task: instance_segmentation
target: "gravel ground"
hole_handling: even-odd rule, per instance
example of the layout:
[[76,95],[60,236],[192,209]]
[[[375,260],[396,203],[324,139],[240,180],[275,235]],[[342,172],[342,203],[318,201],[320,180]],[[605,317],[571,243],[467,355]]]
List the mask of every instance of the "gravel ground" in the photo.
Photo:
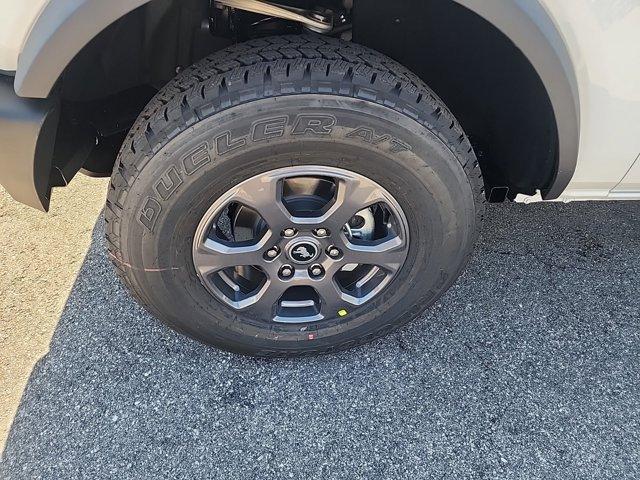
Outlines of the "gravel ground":
[[385,340],[339,355],[297,360],[257,360],[215,351],[167,330],[136,305],[116,280],[104,253],[102,223],[98,223],[90,250],[59,323],[48,354],[33,370],[0,464],[1,479],[143,478],[294,479],[330,478],[403,479],[481,478],[640,479],[640,203],[509,206],[492,207],[477,253],[464,277],[422,319]]

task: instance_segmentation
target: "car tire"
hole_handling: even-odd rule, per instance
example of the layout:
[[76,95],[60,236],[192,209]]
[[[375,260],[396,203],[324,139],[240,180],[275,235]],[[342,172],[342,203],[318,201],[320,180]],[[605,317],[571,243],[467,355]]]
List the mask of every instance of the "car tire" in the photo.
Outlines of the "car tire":
[[[358,45],[316,35],[267,38],[240,44],[216,53],[185,70],[157,94],[141,114],[120,151],[112,177],[105,211],[108,252],[120,276],[137,300],[165,324],[203,342],[231,351],[255,356],[296,356],[343,350],[383,336],[410,321],[435,302],[458,277],[469,260],[484,211],[483,184],[476,156],[461,127],[441,100],[411,72],[383,55]],[[319,212],[338,201],[334,197],[343,185],[370,185],[381,199],[363,210],[357,220],[368,224],[365,241],[354,237],[348,222],[344,228],[334,227],[322,239],[305,214],[291,214],[297,242],[286,237],[275,219],[272,226],[250,202],[219,203],[230,193],[252,197],[265,178],[273,179],[288,213],[314,200]],[[357,263],[339,267],[323,285],[338,292],[337,300],[325,301],[310,280],[312,265],[295,263],[293,246],[310,255],[312,249],[323,275],[334,272],[327,242],[352,242],[342,249],[360,251],[359,243],[383,244],[386,235],[403,244],[401,257],[378,267]],[[198,262],[200,244],[237,242],[238,223],[223,228],[222,223],[248,216],[253,243],[235,243],[230,248],[257,243],[258,232],[268,232],[263,265],[246,265],[210,274]],[[313,299],[284,302],[284,293],[270,309],[243,308],[284,278],[277,278],[285,264],[292,267],[292,280],[300,281],[285,294],[295,298],[309,294]],[[378,280],[370,287],[354,271]],[[267,263],[273,247],[277,265]]]

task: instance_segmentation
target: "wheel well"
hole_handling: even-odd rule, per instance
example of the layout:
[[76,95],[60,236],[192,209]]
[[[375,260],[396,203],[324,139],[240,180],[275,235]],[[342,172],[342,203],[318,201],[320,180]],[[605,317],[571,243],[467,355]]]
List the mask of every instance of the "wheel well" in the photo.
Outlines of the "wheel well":
[[369,0],[356,5],[354,28],[354,40],[387,54],[412,70],[439,95],[458,119],[469,136],[480,161],[488,192],[493,191],[494,199],[506,194],[512,196],[518,193],[533,194],[538,189],[545,191],[554,179],[558,160],[558,136],[555,117],[549,96],[537,72],[521,51],[498,29],[478,15],[454,2],[397,0],[386,2],[382,0]]
[[[539,190],[546,191],[554,180],[558,169],[558,131],[551,101],[543,83],[533,66],[512,41],[487,21],[453,1],[427,0],[356,0],[352,11],[353,40],[390,56],[416,73],[440,96],[460,122],[471,140],[481,165],[489,197],[496,201],[521,193],[532,194]],[[67,68],[60,83],[63,102],[63,114],[66,124],[90,124],[103,149],[96,166],[95,158],[84,165],[90,172],[107,174],[112,167],[118,143],[114,138],[122,137],[151,96],[181,68],[231,43],[232,39],[210,34],[210,12],[208,2],[199,0],[153,0],[112,24],[84,47]],[[298,4],[312,1],[291,1]]]

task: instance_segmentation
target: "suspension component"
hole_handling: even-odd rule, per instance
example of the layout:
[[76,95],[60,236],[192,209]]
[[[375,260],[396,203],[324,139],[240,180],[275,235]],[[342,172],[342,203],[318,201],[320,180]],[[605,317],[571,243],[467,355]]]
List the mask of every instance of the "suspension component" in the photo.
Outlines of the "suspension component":
[[227,7],[247,11],[272,17],[280,18],[300,23],[310,30],[319,33],[330,33],[333,29],[333,21],[332,16],[324,13],[303,9],[275,4],[260,0],[215,0],[215,4]]

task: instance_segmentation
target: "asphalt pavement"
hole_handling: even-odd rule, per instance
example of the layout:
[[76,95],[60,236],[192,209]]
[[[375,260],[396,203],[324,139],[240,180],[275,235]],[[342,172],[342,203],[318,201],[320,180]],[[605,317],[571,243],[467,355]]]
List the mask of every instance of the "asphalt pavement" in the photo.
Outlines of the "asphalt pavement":
[[4,450],[5,442],[28,380],[35,364],[48,351],[51,340],[72,287],[91,243],[95,223],[104,205],[107,191],[107,179],[95,179],[80,175],[67,187],[55,190],[48,213],[41,212],[13,200],[0,185],[0,451]]
[[49,352],[33,370],[14,421],[0,465],[0,479],[144,478],[287,479],[640,479],[640,202],[632,203],[513,205],[491,206],[476,254],[464,276],[434,307],[406,329],[373,344],[336,355],[294,360],[258,360],[216,351],[170,331],[137,306],[116,278],[105,254],[101,220],[95,227],[94,240],[55,331]]

